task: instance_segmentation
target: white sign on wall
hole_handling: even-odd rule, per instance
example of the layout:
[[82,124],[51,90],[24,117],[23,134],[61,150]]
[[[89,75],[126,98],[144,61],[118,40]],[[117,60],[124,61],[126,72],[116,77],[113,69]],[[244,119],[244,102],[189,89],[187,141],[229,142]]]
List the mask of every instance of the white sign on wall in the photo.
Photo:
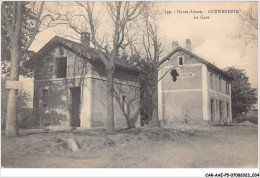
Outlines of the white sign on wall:
[[9,89],[23,89],[23,83],[18,81],[6,81],[6,88]]
[[195,76],[195,74],[191,72],[187,73],[180,73],[178,77],[181,78],[191,78]]

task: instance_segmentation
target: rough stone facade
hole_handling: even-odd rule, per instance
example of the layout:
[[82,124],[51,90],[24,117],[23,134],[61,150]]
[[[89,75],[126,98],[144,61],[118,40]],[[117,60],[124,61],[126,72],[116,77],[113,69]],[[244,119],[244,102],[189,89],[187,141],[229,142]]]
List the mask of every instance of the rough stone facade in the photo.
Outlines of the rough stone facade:
[[[51,45],[48,44],[43,47],[47,49],[39,51],[46,51],[34,59],[35,63],[34,97],[33,105],[35,118],[41,127],[60,128],[60,129],[74,127],[88,128],[93,127],[105,127],[107,122],[106,117],[106,75],[105,68],[100,60],[90,60],[85,56],[83,56],[66,45],[71,43],[62,44],[58,39],[56,44],[53,39]],[[124,105],[123,109],[132,117],[137,117],[136,126],[140,125],[139,111],[140,103],[140,88],[139,73],[135,70],[131,70],[131,68],[123,68],[116,65],[114,76],[114,85],[115,91],[118,97],[118,100],[114,99],[115,115],[115,127],[127,127],[127,123],[122,111],[122,104]],[[58,63],[59,59],[65,59],[67,64],[62,67],[66,68],[65,77],[58,76],[59,71]]]
[[[176,121],[184,121],[185,115],[189,115],[191,120],[200,121],[206,121],[215,124],[228,124],[232,122],[231,107],[231,91],[230,78],[222,71],[215,66],[195,55],[189,51],[180,47],[178,47],[160,62],[161,67],[158,78],[164,76],[159,82],[159,90],[158,94],[159,102],[159,116],[160,120]],[[179,75],[176,81],[172,81],[171,70],[176,69]],[[180,57],[181,59],[183,64],[180,65]]]

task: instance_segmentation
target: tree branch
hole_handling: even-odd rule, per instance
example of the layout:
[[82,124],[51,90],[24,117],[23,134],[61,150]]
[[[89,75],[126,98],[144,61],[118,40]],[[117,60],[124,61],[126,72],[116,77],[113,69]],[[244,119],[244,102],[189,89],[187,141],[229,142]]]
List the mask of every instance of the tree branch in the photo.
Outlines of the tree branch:
[[41,18],[43,8],[44,2],[41,2],[40,9],[38,13],[36,23],[34,29],[34,30],[30,38],[30,39],[22,50],[22,52],[26,51],[31,45],[39,29],[40,24],[41,22],[40,18]]
[[16,14],[16,3],[18,2],[13,2],[12,15],[12,25],[13,31],[14,31],[16,19],[15,20]]
[[17,19],[16,17],[17,22],[15,26],[14,34],[18,36],[20,36],[22,21],[22,13],[21,4],[22,6],[21,2],[16,2],[17,4]]
[[10,20],[9,20],[7,11],[5,7],[5,3],[7,2],[3,2],[2,6],[1,7],[1,18],[5,25],[7,29],[7,31],[11,39],[12,39],[13,28],[11,27]]

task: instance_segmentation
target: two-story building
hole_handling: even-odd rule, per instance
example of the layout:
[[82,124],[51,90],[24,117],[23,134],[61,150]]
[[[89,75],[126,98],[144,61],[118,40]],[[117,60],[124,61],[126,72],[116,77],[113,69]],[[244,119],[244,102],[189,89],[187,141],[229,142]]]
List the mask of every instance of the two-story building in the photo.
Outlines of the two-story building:
[[[231,79],[225,72],[198,56],[191,52],[191,42],[187,38],[186,43],[186,49],[178,46],[178,42],[173,42],[173,51],[160,61],[159,80],[158,98],[159,100],[159,116],[160,120],[177,121],[181,121],[188,115],[190,120],[201,121],[207,121],[214,124],[228,124],[232,122],[231,101]],[[171,75],[177,72],[178,73],[177,80],[173,81],[175,76]]]
[[[41,127],[58,128],[64,128],[79,127],[83,128],[98,127],[105,127],[107,123],[106,104],[107,103],[106,72],[105,67],[98,55],[90,46],[90,43],[86,35],[82,37],[82,42],[78,43],[56,36],[52,39],[42,48],[38,51],[37,55],[33,59],[35,67],[34,84],[34,96],[33,100],[34,116],[38,123]],[[136,126],[140,125],[139,111],[140,103],[140,90],[139,71],[133,66],[121,60],[115,60],[114,83],[115,97],[114,101],[115,127],[127,127],[127,122],[124,116],[124,112],[131,118],[136,121]]]

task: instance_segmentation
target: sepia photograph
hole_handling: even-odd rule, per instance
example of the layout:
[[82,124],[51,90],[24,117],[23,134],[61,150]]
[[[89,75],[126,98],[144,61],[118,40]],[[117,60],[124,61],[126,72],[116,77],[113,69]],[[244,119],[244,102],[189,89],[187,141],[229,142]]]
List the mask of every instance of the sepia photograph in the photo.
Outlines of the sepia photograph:
[[[218,173],[208,169],[199,176],[212,177],[226,176],[259,177],[258,150],[258,1],[82,1],[1,1],[1,170],[8,168],[186,168],[178,175],[187,175],[186,169],[195,168],[199,171],[207,168],[239,168],[230,172],[218,169]],[[174,176],[174,169],[170,169],[170,175]],[[246,168],[241,176],[240,168]]]

